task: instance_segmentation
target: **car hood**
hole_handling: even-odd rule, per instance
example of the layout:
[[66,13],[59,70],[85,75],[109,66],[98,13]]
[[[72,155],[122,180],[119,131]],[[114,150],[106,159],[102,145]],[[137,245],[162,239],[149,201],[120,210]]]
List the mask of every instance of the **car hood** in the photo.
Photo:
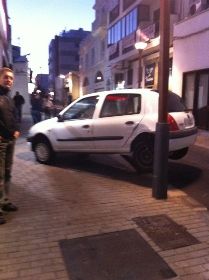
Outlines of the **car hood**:
[[57,117],[53,117],[55,118],[48,119],[40,122],[32,126],[29,131],[29,135],[32,135],[38,133],[44,132],[49,129],[51,129],[58,120],[58,118]]

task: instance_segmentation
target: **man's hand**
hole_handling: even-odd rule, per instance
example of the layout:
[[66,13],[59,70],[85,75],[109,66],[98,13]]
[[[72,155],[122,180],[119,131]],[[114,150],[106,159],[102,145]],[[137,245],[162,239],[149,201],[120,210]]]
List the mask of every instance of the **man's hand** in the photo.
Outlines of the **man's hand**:
[[20,136],[20,132],[19,131],[15,131],[13,137],[14,135],[15,140],[16,139]]

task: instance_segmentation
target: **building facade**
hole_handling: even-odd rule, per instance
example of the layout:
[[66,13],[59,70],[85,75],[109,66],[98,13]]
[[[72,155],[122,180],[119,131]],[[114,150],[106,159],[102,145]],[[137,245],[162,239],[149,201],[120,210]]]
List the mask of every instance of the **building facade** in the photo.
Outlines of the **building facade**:
[[110,82],[108,79],[109,75],[108,74],[107,46],[107,25],[108,5],[108,1],[97,0],[93,8],[95,11],[95,20],[92,24],[92,31],[80,45],[80,67],[79,71],[80,77],[80,84],[81,94],[86,94],[90,92],[101,91],[105,89],[110,89]]
[[63,31],[60,35],[55,37],[51,42],[49,46],[49,86],[51,91],[56,91],[55,87],[57,78],[61,75],[61,76],[65,75],[70,72],[75,71],[79,72],[79,50],[80,42],[91,32],[83,30],[82,28],[75,30]]
[[[82,42],[80,50],[80,64],[81,94],[85,94],[93,91],[113,89],[116,88],[122,84],[127,88],[145,87],[158,88],[159,41],[160,1],[138,0],[112,0],[105,1],[97,0],[93,8],[95,9],[95,20],[92,25],[92,33]],[[172,68],[172,57],[173,53],[172,44],[173,24],[181,18],[181,0],[171,1],[170,21],[171,29],[171,33],[170,64]],[[146,42],[146,48],[142,50],[136,50],[135,43],[139,41]],[[100,45],[103,46],[104,54],[99,57]],[[98,74],[99,80],[97,79]]]
[[42,92],[46,94],[47,93],[49,92],[49,75],[47,74],[37,74],[35,80],[36,88]]
[[[93,8],[95,9],[95,20],[92,25],[92,32],[81,45],[80,52],[80,81],[81,95],[101,90],[115,89],[121,85],[127,88],[133,88],[142,87],[158,89],[159,85],[159,80],[158,76],[159,68],[159,51],[160,0],[153,1],[149,0],[107,0],[104,4],[101,0],[96,0]],[[170,35],[169,88],[183,97],[188,108],[193,110],[198,127],[205,129],[209,129],[209,49],[208,41],[209,37],[209,0],[170,0]],[[98,60],[99,46],[104,41],[104,54]],[[136,42],[145,43],[142,49],[136,50],[135,45]]]
[[12,67],[12,59],[11,40],[11,27],[9,24],[9,20],[7,6],[7,2],[6,0],[2,0],[1,2],[0,0],[0,67],[4,66],[11,67]]
[[182,95],[187,107],[192,110],[195,116],[196,123],[199,128],[209,130],[209,43],[209,1],[190,1],[187,8],[190,16],[181,21],[174,26],[174,37],[173,44],[174,48],[173,67],[173,90],[181,95]]
[[15,78],[14,80],[14,84],[12,90],[12,96],[14,96],[16,91],[19,91],[22,96],[23,96],[25,100],[25,104],[23,106],[23,114],[30,114],[30,104],[29,91],[28,87],[30,79],[30,70],[28,66],[28,60],[26,56],[19,56],[18,58],[17,56],[13,62],[13,69]]

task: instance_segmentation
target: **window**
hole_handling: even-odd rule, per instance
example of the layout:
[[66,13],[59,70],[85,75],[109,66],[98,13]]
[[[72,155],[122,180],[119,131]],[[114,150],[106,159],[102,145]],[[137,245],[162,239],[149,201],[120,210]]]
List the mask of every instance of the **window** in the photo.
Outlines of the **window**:
[[185,110],[186,108],[181,97],[178,95],[170,91],[168,93],[168,112],[181,112]]
[[87,77],[86,76],[83,83],[83,87],[88,86],[89,85],[89,81]]
[[134,3],[137,1],[135,0],[123,0],[123,12],[125,10]]
[[119,5],[116,6],[110,11],[109,16],[109,23],[113,22],[119,15]]
[[96,105],[98,101],[98,97],[96,96],[91,96],[93,97],[88,97],[81,100],[77,102],[66,111],[63,115],[63,120],[70,120],[87,119],[92,119],[95,109]]
[[104,58],[105,52],[105,40],[103,40],[101,41],[100,50],[100,57],[101,59]]
[[115,85],[117,85],[117,84],[122,82],[124,80],[124,76],[123,73],[116,73],[115,76]]
[[168,100],[167,109],[168,113],[177,112],[181,112],[186,110],[187,109],[183,100],[179,95],[171,91],[168,91]]
[[91,50],[91,66],[93,66],[95,62],[95,50],[93,47]]
[[89,57],[87,53],[85,56],[85,68],[88,68],[89,64]]
[[154,11],[153,16],[153,20],[155,24],[155,36],[157,37],[159,34],[160,18],[160,9],[158,9]]
[[127,85],[132,85],[133,79],[133,69],[129,69],[127,73]]
[[137,27],[137,8],[134,9],[120,20],[113,25],[113,26],[108,29],[108,45],[114,44],[121,40],[123,38],[136,31]]
[[111,94],[106,97],[106,98],[104,102],[100,117],[120,116],[125,115],[137,114],[140,113],[141,105],[141,95],[137,94]]
[[103,77],[102,73],[100,72],[102,71],[98,71],[95,78],[95,83],[96,83],[100,82],[104,80]]

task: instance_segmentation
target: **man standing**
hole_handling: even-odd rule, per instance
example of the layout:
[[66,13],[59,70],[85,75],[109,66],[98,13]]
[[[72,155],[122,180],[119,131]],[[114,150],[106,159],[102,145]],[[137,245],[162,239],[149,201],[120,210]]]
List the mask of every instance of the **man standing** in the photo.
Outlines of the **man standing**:
[[16,211],[17,207],[9,201],[9,197],[8,196],[9,192],[9,188],[11,176],[11,172],[13,160],[15,141],[19,136],[20,133],[17,122],[15,108],[13,101],[10,96],[9,93],[14,81],[14,75],[12,70],[5,67],[0,70],[0,224],[4,224],[6,221],[3,214],[5,210],[5,212]]
[[20,121],[21,123],[22,117],[22,107],[25,102],[25,100],[23,96],[18,92],[20,91],[16,91],[15,96],[13,98],[17,113],[19,123]]

